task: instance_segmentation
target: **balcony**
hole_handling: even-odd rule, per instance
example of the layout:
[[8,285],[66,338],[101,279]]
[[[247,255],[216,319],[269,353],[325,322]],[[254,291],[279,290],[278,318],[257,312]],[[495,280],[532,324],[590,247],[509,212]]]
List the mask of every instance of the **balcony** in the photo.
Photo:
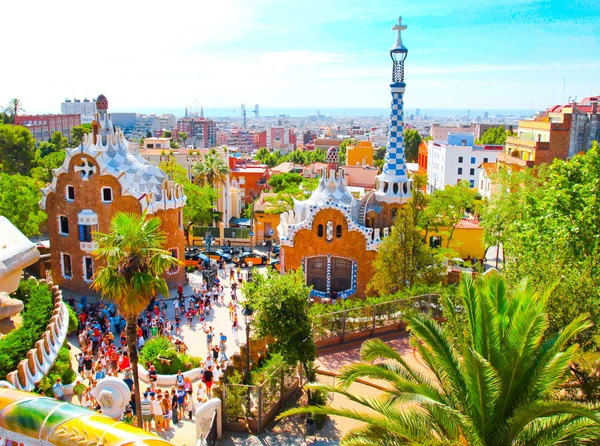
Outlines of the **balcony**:
[[521,138],[513,136],[507,136],[506,143],[507,150],[511,151],[516,149],[517,151],[521,147],[531,150],[547,150],[551,147],[549,142],[536,141],[529,139]]
[[516,165],[522,167],[534,167],[534,161],[528,161],[524,160],[517,156],[513,156],[507,153],[503,152],[499,153],[497,159],[499,163],[509,164]]
[[80,249],[85,252],[89,253],[96,250],[98,248],[98,244],[95,240],[90,242],[80,242]]

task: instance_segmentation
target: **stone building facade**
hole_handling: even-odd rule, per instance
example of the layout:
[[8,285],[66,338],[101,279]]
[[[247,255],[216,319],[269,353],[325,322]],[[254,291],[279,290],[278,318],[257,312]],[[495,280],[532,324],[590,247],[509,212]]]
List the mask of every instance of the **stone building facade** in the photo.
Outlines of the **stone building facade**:
[[[166,248],[176,257],[183,261],[185,245],[182,210],[186,200],[182,186],[169,181],[165,173],[139,156],[132,155],[128,149],[128,142],[119,130],[115,131],[107,111],[108,103],[101,94],[96,103],[99,111],[93,124],[93,133],[86,136],[78,148],[68,149],[66,158],[62,166],[54,170],[52,181],[44,191],[40,206],[47,212],[53,280],[60,287],[80,293],[89,293],[93,275],[98,266],[92,254],[98,245],[93,239],[93,232],[108,232],[112,216],[118,211],[139,214],[146,213],[148,218],[156,216],[161,219],[161,228],[167,236]],[[185,280],[185,272],[183,266],[167,273],[166,278],[169,286],[175,286]]]
[[390,86],[392,97],[385,163],[382,173],[376,177],[375,189],[357,200],[348,189],[343,168],[338,168],[338,153],[335,148],[328,150],[327,157],[328,169],[323,169],[318,187],[307,200],[295,201],[293,210],[283,213],[278,228],[281,243],[280,272],[302,268],[308,285],[313,287],[312,295],[324,298],[336,296],[342,298],[353,296],[364,297],[373,272],[373,263],[382,240],[390,231],[398,211],[411,197],[411,181],[408,176],[404,151],[403,122],[404,66],[407,50],[402,43],[400,32],[407,28],[400,21],[393,29],[399,31],[396,45],[389,51],[393,61],[392,82]]

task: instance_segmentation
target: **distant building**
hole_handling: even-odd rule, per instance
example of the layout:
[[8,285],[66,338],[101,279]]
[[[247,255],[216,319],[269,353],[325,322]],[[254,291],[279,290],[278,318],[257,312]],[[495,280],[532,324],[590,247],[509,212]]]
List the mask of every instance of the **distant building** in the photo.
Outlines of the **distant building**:
[[449,133],[447,143],[439,141],[428,141],[427,171],[429,183],[426,191],[431,194],[437,189],[444,189],[446,185],[453,185],[464,180],[468,182],[471,188],[478,188],[478,174],[477,169],[483,163],[495,163],[498,157],[502,152],[504,146],[488,145],[478,146],[474,145],[474,133]]
[[428,167],[428,145],[427,141],[423,141],[419,144],[418,151],[418,169],[417,173],[420,175],[426,175]]
[[265,165],[255,164],[247,164],[234,157],[229,157],[230,177],[232,182],[235,180],[239,186],[241,197],[242,206],[252,202],[267,186],[269,168]]
[[132,131],[135,127],[138,116],[137,113],[133,113],[127,112],[129,113],[111,113],[112,122],[115,126],[120,128],[125,131]]
[[67,99],[61,103],[61,114],[64,115],[77,114],[81,115],[81,122],[83,123],[90,124],[95,116],[96,110],[96,104],[94,100],[90,100],[86,98],[82,101],[78,99],[72,99],[74,100]]
[[347,145],[346,149],[347,153],[346,164],[348,166],[363,166],[367,165],[372,166],[373,164],[373,160],[374,150],[373,143],[369,141],[359,141],[358,144],[352,145]]
[[371,190],[375,189],[376,183],[376,179],[378,172],[378,168],[368,165],[348,165],[343,167],[343,172],[345,176],[347,186],[352,187],[361,187],[365,189]]
[[15,116],[15,125],[18,125],[27,127],[35,139],[39,142],[48,141],[51,137],[53,132],[59,131],[70,140],[71,136],[71,128],[81,125],[81,114],[48,115],[19,115]]
[[[163,171],[129,152],[128,144],[120,130],[115,131],[108,112],[108,100],[102,95],[97,98],[98,113],[93,125],[93,134],[87,134],[79,147],[68,150],[64,164],[53,172],[52,183],[44,190],[40,205],[48,214],[48,227],[52,264],[52,281],[63,288],[84,294],[88,294],[97,265],[92,253],[98,247],[93,235],[95,231],[108,232],[112,216],[120,211],[159,217],[161,221],[161,228],[166,234],[166,248],[175,258],[184,259],[183,207],[186,201],[182,186],[171,182]],[[184,267],[177,266],[166,273],[165,278],[171,288],[185,280]]]
[[552,163],[554,159],[566,160],[581,152],[585,152],[591,148],[592,141],[600,138],[600,116],[598,112],[598,97],[584,98],[581,104],[572,103],[565,106],[555,106],[550,108],[541,116],[532,119],[519,121],[516,135],[507,137],[505,152],[499,158],[499,162],[505,165],[515,165],[522,169],[539,165],[545,163]]
[[170,149],[171,138],[157,138],[151,137],[153,138],[144,138],[144,145],[143,150],[151,149],[160,149],[167,150],[167,154]]
[[215,146],[217,142],[216,140],[217,134],[215,121],[205,118],[182,118],[177,121],[177,132],[179,133],[184,132],[189,136],[185,143],[194,145],[197,148],[209,148]]
[[177,120],[174,114],[164,114],[159,117],[159,126],[161,130],[172,130],[176,128],[177,124]]
[[274,126],[266,129],[266,147],[273,150],[280,150],[281,153],[286,154],[296,149],[296,135],[294,129],[283,127],[285,126]]
[[452,126],[447,126],[434,123],[431,128],[430,133],[434,141],[446,141],[449,133],[473,133],[475,140],[479,140],[486,131],[491,128],[497,127],[500,125],[488,124],[476,124]]

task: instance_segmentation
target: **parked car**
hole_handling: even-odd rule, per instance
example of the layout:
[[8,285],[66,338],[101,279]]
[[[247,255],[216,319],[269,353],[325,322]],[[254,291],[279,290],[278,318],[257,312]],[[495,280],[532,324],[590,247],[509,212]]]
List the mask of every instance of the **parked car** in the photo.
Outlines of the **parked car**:
[[250,267],[258,265],[266,265],[268,260],[266,256],[262,254],[256,253],[244,253],[240,255],[235,257],[234,257],[233,261],[236,265],[240,265],[241,267],[245,267],[249,266]]
[[226,252],[221,249],[215,249],[217,250],[205,251],[204,250],[203,254],[206,255],[212,259],[218,261],[224,260],[227,264],[228,263],[232,261],[232,255]]
[[207,269],[210,265],[210,261],[209,257],[205,255],[198,251],[186,251],[184,256],[185,260],[185,266],[197,266],[202,262],[203,267]]
[[280,261],[278,260],[272,260],[269,264],[270,267],[277,271],[280,271]]

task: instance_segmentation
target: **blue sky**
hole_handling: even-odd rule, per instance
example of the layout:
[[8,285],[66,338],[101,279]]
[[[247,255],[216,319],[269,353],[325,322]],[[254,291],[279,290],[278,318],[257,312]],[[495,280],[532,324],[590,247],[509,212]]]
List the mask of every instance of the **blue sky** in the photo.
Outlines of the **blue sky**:
[[563,101],[563,76],[566,80],[565,99],[573,95],[579,98],[600,93],[600,1],[470,0],[442,1],[325,0],[283,1],[273,0],[117,1],[83,3],[73,0],[35,1],[4,4],[0,25],[4,36],[18,36],[18,44],[2,50],[13,69],[3,70],[0,85],[0,104],[19,96],[31,112],[58,112],[61,101],[67,97],[92,97],[102,92],[108,97],[113,111],[155,108],[175,108],[198,104],[216,108],[239,107],[239,103],[258,104],[264,107],[388,107],[391,63],[387,52],[396,40],[391,28],[400,14],[408,27],[402,38],[409,51],[406,64],[407,108],[538,109]]

